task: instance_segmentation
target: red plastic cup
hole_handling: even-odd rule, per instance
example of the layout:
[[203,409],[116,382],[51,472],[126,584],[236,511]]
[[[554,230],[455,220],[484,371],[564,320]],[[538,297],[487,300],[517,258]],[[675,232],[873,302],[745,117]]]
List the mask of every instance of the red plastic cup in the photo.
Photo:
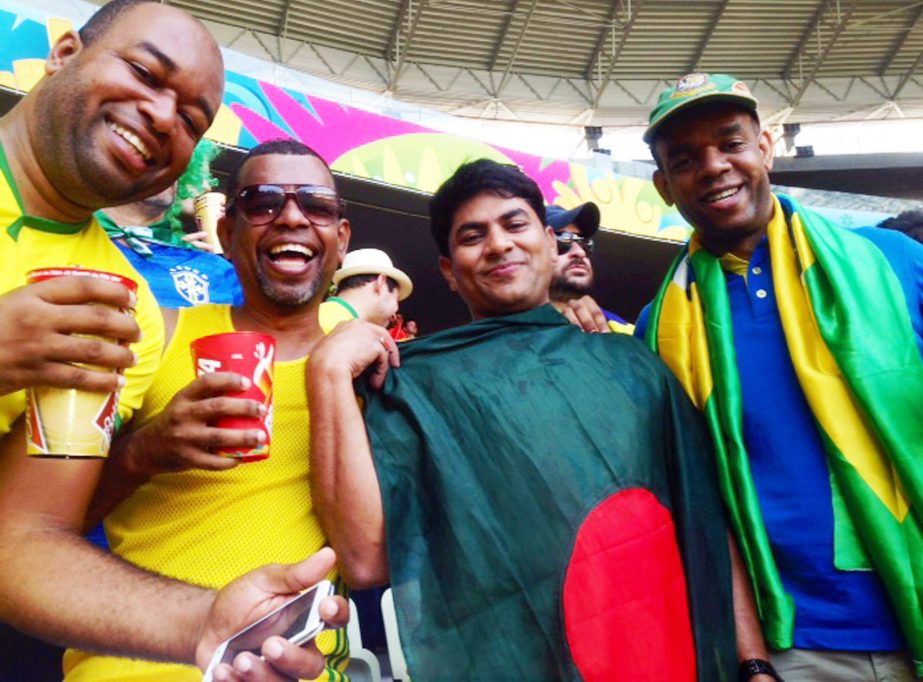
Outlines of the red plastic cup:
[[215,425],[220,428],[241,429],[259,428],[266,434],[264,443],[253,449],[230,448],[219,450],[219,454],[246,462],[260,461],[269,457],[272,428],[272,392],[275,350],[275,340],[273,336],[257,332],[232,332],[201,337],[190,344],[196,376],[212,372],[232,372],[250,379],[251,385],[248,390],[228,393],[229,397],[253,399],[265,405],[266,411],[262,418],[250,418],[230,417],[219,419]]
[[[105,458],[108,454],[116,419],[118,404],[118,392],[102,393],[50,387],[30,387],[27,391],[26,421],[27,441],[27,452],[30,456],[60,458]],[[133,292],[137,292],[137,283],[129,278],[114,273],[70,267],[36,269],[28,273],[27,280],[30,284],[65,276],[91,277],[121,284]],[[116,371],[110,369],[87,364],[80,365],[99,371]],[[106,340],[122,343],[113,339]]]

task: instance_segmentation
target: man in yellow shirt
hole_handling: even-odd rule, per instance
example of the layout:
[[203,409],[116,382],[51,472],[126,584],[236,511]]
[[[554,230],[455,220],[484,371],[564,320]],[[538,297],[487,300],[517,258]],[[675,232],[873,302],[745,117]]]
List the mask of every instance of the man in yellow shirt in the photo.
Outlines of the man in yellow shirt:
[[[85,278],[62,278],[24,287],[28,270],[44,266],[74,266],[113,271],[140,280],[92,217],[93,210],[151,196],[175,181],[222,103],[223,71],[219,49],[203,25],[179,9],[139,0],[115,0],[98,12],[79,32],[68,31],[54,44],[46,63],[46,76],[0,123],[0,428],[0,620],[49,640],[137,656],[206,664],[219,642],[327,572],[334,559],[326,552],[309,564],[264,569],[219,594],[147,573],[90,547],[80,536],[85,510],[102,468],[101,460],[51,460],[26,457],[22,421],[24,387],[43,384],[109,392],[121,385],[120,417],[128,418],[148,386],[162,348],[163,327],[149,289],[140,281],[137,301],[123,287]],[[318,652],[274,640],[281,650],[271,661],[289,675],[318,670]],[[276,673],[256,656],[240,663],[267,680]],[[124,375],[77,369],[75,361],[125,370]],[[100,336],[134,343],[130,349],[88,337]],[[346,612],[342,602],[333,602],[324,615]],[[135,307],[137,323],[117,309]],[[226,668],[219,679],[237,679],[237,674]]]
[[[328,166],[313,150],[294,140],[277,140],[254,147],[228,181],[228,214],[218,223],[222,244],[237,271],[244,293],[244,305],[210,304],[188,309],[163,311],[169,338],[160,367],[128,431],[115,444],[92,507],[93,518],[108,512],[105,527],[113,552],[139,566],[175,578],[217,589],[263,563],[295,561],[327,544],[315,515],[308,483],[309,455],[306,384],[306,357],[325,333],[318,320],[318,308],[348,245],[350,230]],[[257,401],[222,396],[224,392],[239,389],[239,375],[210,373],[197,378],[189,344],[199,337],[235,331],[253,331],[272,335],[276,339],[271,452],[267,460],[248,463],[214,454],[218,447],[249,449],[261,443],[262,430],[222,429],[212,426],[218,417],[256,416],[264,407]],[[66,681],[139,680],[194,682],[201,677],[196,668],[69,652],[65,657]],[[322,633],[317,646],[327,655],[326,681],[341,681],[349,657],[344,633]]]

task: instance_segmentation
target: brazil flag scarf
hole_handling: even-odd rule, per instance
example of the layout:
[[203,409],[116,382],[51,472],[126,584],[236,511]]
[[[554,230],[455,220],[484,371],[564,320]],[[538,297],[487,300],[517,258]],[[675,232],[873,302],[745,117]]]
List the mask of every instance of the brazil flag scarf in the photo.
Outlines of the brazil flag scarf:
[[[873,567],[881,577],[919,670],[923,674],[923,439],[923,367],[900,285],[881,252],[869,241],[836,226],[783,195],[775,199],[774,216],[767,233],[780,316],[793,365],[824,442],[834,495],[836,565],[843,570]],[[751,575],[768,644],[778,649],[791,647],[795,607],[783,587],[770,550],[751,476],[742,431],[741,393],[724,275],[718,258],[703,248],[695,234],[671,269],[652,306],[645,342],[667,362],[705,417],[716,446],[720,484],[738,541]]]
[[618,334],[583,334],[550,306],[514,315],[487,319],[402,344],[400,368],[390,371],[381,393],[360,387],[385,513],[390,573],[405,657],[414,681],[457,679],[564,680],[731,680],[736,669],[726,533],[710,442],[700,416],[666,367],[637,340]]

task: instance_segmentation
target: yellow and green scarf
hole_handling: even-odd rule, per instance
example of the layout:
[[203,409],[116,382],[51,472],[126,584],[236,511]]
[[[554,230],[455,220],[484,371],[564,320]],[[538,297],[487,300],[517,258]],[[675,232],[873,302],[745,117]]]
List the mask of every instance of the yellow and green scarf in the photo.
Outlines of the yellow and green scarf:
[[[767,232],[776,295],[785,336],[796,373],[823,439],[833,487],[836,567],[843,570],[875,569],[883,581],[898,622],[916,662],[918,675],[923,671],[923,367],[900,283],[876,245],[802,208],[788,196],[774,197],[774,215]],[[646,341],[674,372],[696,405],[703,411],[716,446],[720,486],[731,516],[732,525],[750,574],[767,643],[778,650],[793,646],[794,602],[785,591],[771,553],[743,442],[741,393],[725,279],[719,259],[703,248],[696,234],[673,265],[652,305]]]

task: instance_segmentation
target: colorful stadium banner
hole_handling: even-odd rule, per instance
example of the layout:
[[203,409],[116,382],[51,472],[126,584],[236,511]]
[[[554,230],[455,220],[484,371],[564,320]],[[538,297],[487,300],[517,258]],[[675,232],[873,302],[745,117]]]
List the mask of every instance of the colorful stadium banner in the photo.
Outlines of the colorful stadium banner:
[[[485,157],[517,165],[538,182],[547,201],[569,209],[588,200],[600,205],[602,226],[636,235],[686,241],[691,229],[675,208],[665,205],[651,182],[582,164],[546,158],[501,147],[353,107],[269,83],[242,73],[258,61],[224,48],[227,81],[224,102],[207,136],[220,143],[245,148],[282,136],[298,138],[316,149],[336,171],[430,193],[464,161]],[[7,0],[0,0],[0,86],[26,92],[42,77],[44,60],[50,46],[63,32],[81,24],[97,7],[77,0],[58,0],[52,13]],[[849,225],[872,224],[884,217],[877,214],[854,216],[847,212],[825,211],[826,218]],[[271,74],[286,70],[275,65]]]

